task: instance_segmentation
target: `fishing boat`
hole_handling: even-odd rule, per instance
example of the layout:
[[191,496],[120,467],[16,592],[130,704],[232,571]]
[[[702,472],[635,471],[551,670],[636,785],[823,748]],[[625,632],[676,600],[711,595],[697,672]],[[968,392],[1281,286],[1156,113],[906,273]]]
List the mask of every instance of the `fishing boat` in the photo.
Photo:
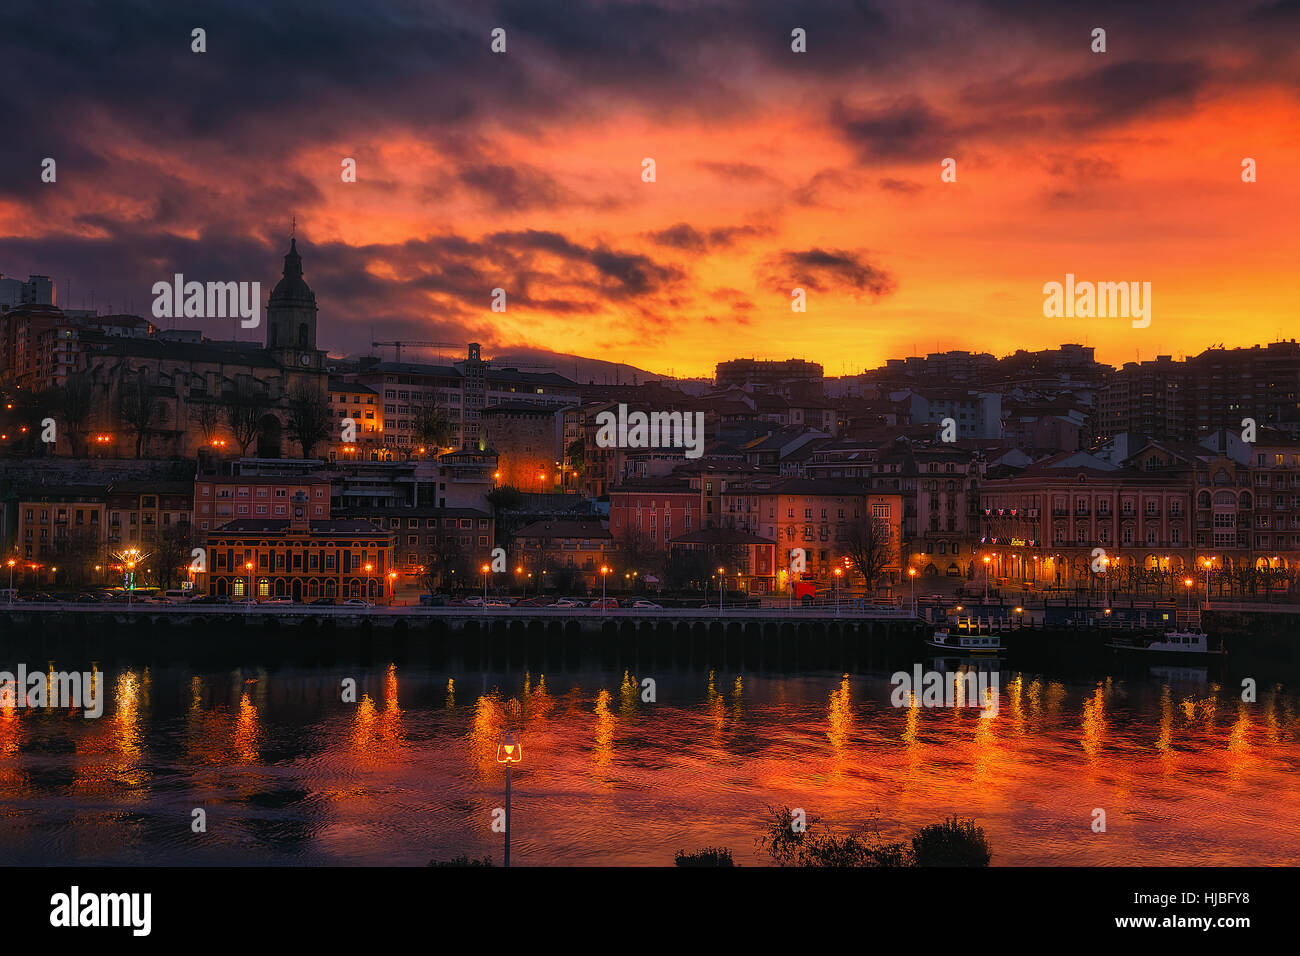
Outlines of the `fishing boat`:
[[1004,650],[999,634],[951,634],[946,628],[934,631],[933,637],[925,642],[930,647],[953,654],[995,654]]
[[1198,631],[1172,631],[1156,636],[1140,636],[1129,638],[1117,638],[1106,645],[1117,650],[1178,655],[1222,655],[1227,653],[1222,647],[1210,648],[1208,634]]

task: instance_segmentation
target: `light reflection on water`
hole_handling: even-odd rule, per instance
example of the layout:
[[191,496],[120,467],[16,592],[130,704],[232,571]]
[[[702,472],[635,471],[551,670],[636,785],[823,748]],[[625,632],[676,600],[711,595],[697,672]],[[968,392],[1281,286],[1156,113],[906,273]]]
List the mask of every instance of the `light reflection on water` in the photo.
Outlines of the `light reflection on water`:
[[[641,674],[619,673],[450,674],[388,665],[368,672],[318,669],[206,673],[147,668],[100,673],[111,693],[101,719],[57,709],[0,708],[0,850],[8,863],[309,864],[422,864],[459,855],[502,857],[491,811],[503,802],[504,777],[495,752],[503,731],[518,733],[525,760],[514,769],[512,860],[521,865],[670,864],[676,850],[728,845],[742,864],[762,864],[754,844],[766,804],[799,806],[841,828],[875,823],[886,838],[901,838],[950,814],[973,817],[986,828],[997,864],[1293,864],[1300,859],[1300,701],[1280,688],[1264,688],[1254,704],[1213,683],[1108,678],[1090,683],[1003,671],[998,716],[982,720],[977,710],[891,706],[888,675],[765,676],[711,671],[655,675],[655,702],[645,700]],[[356,677],[356,703],[343,702],[342,680]],[[1107,833],[1091,831],[1096,808],[1106,811]],[[194,809],[205,810],[207,833],[193,832]]]

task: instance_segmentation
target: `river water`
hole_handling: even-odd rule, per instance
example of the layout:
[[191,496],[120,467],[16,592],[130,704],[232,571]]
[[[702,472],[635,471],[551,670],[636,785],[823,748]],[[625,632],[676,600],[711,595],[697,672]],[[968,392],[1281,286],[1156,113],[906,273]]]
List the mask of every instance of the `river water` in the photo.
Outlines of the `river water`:
[[[212,671],[167,664],[108,667],[101,673],[108,700],[98,720],[71,711],[0,707],[0,859],[9,864],[362,864],[415,865],[465,854],[501,861],[502,835],[492,830],[493,810],[504,803],[504,775],[495,755],[503,729],[516,730],[524,755],[513,775],[512,865],[671,865],[676,850],[725,845],[745,866],[768,863],[756,845],[767,806],[800,807],[843,832],[870,826],[894,840],[953,814],[976,819],[986,831],[997,864],[1296,864],[1300,859],[1300,708],[1296,686],[1261,683],[1256,703],[1241,702],[1239,680],[1222,686],[1204,669],[1146,669],[1085,679],[1000,670],[997,715],[986,719],[970,708],[892,706],[890,672],[780,674],[680,668],[661,673],[438,670],[378,662],[366,669],[344,664]],[[357,703],[342,700],[346,678],[357,681]],[[654,680],[652,703],[641,681]]]

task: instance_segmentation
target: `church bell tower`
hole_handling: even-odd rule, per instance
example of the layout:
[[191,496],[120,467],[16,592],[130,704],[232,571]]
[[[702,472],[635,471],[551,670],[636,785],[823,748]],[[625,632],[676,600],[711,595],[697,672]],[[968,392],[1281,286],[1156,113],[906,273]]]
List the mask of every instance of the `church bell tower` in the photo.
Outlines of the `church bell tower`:
[[266,346],[284,366],[299,369],[319,370],[323,367],[321,354],[316,348],[317,310],[315,295],[303,278],[302,259],[296,248],[296,236],[291,238],[291,246],[284,258],[283,275],[270,294],[266,308]]

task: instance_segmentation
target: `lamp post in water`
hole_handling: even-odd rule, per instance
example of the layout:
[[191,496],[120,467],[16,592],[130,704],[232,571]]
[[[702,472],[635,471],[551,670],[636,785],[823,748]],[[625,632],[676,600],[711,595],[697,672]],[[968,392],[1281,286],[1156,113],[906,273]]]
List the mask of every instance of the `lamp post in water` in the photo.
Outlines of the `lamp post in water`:
[[522,750],[513,734],[506,734],[500,741],[497,752],[497,762],[505,764],[506,776],[505,826],[504,841],[504,865],[507,869],[510,864],[511,788],[512,784],[512,764],[522,762]]

